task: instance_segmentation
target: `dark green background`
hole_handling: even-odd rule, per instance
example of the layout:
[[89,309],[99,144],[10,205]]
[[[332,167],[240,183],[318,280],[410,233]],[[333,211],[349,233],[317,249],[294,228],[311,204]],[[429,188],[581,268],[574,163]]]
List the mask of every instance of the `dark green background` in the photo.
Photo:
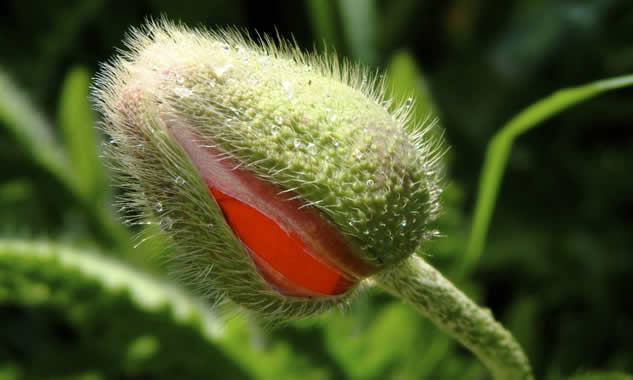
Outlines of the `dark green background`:
[[[193,26],[240,25],[252,30],[295,38],[303,49],[333,45],[341,56],[384,70],[397,52],[407,52],[414,57],[425,77],[449,145],[445,212],[437,224],[445,236],[428,249],[428,260],[446,272],[457,266],[464,249],[486,145],[503,123],[526,106],[557,89],[633,72],[633,3],[629,0],[562,1],[529,0],[507,1],[401,1],[349,2],[362,16],[363,9],[373,9],[374,17],[366,20],[367,44],[354,40],[350,15],[335,1],[90,1],[29,1],[7,0],[0,3],[0,66],[19,85],[49,120],[57,120],[59,96],[66,73],[80,65],[92,73],[114,53],[129,26],[141,24],[145,17],[163,15]],[[468,292],[489,308],[514,332],[525,347],[539,377],[556,378],[595,368],[633,372],[633,89],[606,94],[568,110],[520,138],[514,146],[496,206],[484,255],[464,285]],[[428,356],[428,340],[440,334],[402,309],[393,309],[401,336],[382,336],[375,330],[376,314],[394,305],[394,300],[374,292],[360,300],[345,317],[328,316],[313,323],[290,325],[267,333],[273,341],[284,341],[300,359],[321,370],[309,378],[464,378],[456,368],[469,368],[470,378],[485,378],[485,373],[464,350],[452,345],[427,369],[421,370],[414,365]],[[84,207],[22,149],[0,123],[0,237],[45,238],[110,250],[116,247],[99,230]],[[372,363],[381,363],[381,351],[389,358],[366,375],[352,367],[367,366],[352,355],[337,354],[328,341],[337,329],[372,335],[364,344],[373,345],[371,355],[356,354]],[[25,320],[15,317],[15,310],[0,307],[0,331],[7,328],[9,322],[47,326],[46,321],[59,319],[54,311]],[[28,363],[29,350],[17,356],[0,333],[0,362]],[[400,337],[416,337],[415,352],[393,350]],[[158,373],[136,373],[119,378],[157,378]],[[210,360],[207,378],[223,378]],[[137,265],[155,266],[151,259],[133,259]],[[16,196],[10,185],[17,183],[25,189]],[[187,341],[169,337],[175,343],[187,348]],[[293,375],[301,379],[301,365]]]

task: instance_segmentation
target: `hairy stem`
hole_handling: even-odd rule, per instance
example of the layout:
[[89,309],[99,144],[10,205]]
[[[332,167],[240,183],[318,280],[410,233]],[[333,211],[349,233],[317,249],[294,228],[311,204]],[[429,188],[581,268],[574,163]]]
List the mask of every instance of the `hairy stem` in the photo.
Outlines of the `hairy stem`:
[[377,283],[390,293],[403,299],[468,348],[488,367],[495,379],[525,380],[534,378],[527,358],[513,336],[499,323],[494,318],[489,310],[478,306],[444,277],[435,269],[416,255],[394,268],[383,272],[376,276]]

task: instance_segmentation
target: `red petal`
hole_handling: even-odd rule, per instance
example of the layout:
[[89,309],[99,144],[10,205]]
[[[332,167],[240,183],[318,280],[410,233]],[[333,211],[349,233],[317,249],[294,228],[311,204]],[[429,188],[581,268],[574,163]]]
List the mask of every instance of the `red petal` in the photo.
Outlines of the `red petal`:
[[261,273],[268,282],[277,287],[279,291],[290,295],[303,296],[334,295],[343,293],[354,284],[334,268],[318,260],[314,255],[310,254],[310,247],[295,233],[285,231],[273,220],[252,207],[216,189],[209,187],[210,191],[223,211],[227,221],[235,233],[250,251],[252,257]]

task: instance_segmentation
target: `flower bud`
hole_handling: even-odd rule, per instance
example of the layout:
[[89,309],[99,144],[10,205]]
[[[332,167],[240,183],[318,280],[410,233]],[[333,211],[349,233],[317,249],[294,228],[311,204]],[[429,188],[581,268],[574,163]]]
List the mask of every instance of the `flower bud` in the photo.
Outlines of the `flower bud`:
[[129,50],[107,65],[99,76],[94,94],[104,119],[104,128],[113,141],[106,150],[134,207],[154,214],[174,244],[183,271],[205,292],[220,293],[246,308],[271,317],[302,317],[346,301],[363,279],[410,256],[420,244],[427,224],[437,211],[439,151],[422,129],[410,125],[406,105],[391,114],[381,86],[364,71],[338,61],[302,53],[293,45],[265,39],[257,44],[234,30],[210,31],[191,30],[162,21],[133,32],[127,43]]

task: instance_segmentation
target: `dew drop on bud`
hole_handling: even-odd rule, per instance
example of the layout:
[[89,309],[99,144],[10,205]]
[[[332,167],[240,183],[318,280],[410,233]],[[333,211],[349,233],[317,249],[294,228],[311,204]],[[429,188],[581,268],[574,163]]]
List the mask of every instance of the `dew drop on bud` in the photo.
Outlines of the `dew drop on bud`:
[[217,77],[221,77],[233,66],[229,63],[226,63],[228,64],[217,66],[214,69],[214,70]]
[[174,221],[169,217],[168,216],[161,219],[160,224],[159,226],[161,231],[165,231],[170,230],[173,228]]
[[177,87],[174,89],[174,93],[180,97],[183,98],[185,98],[191,95],[192,94],[192,90],[184,87]]
[[413,99],[412,97],[408,97],[405,102],[405,109],[410,109],[413,104]]

